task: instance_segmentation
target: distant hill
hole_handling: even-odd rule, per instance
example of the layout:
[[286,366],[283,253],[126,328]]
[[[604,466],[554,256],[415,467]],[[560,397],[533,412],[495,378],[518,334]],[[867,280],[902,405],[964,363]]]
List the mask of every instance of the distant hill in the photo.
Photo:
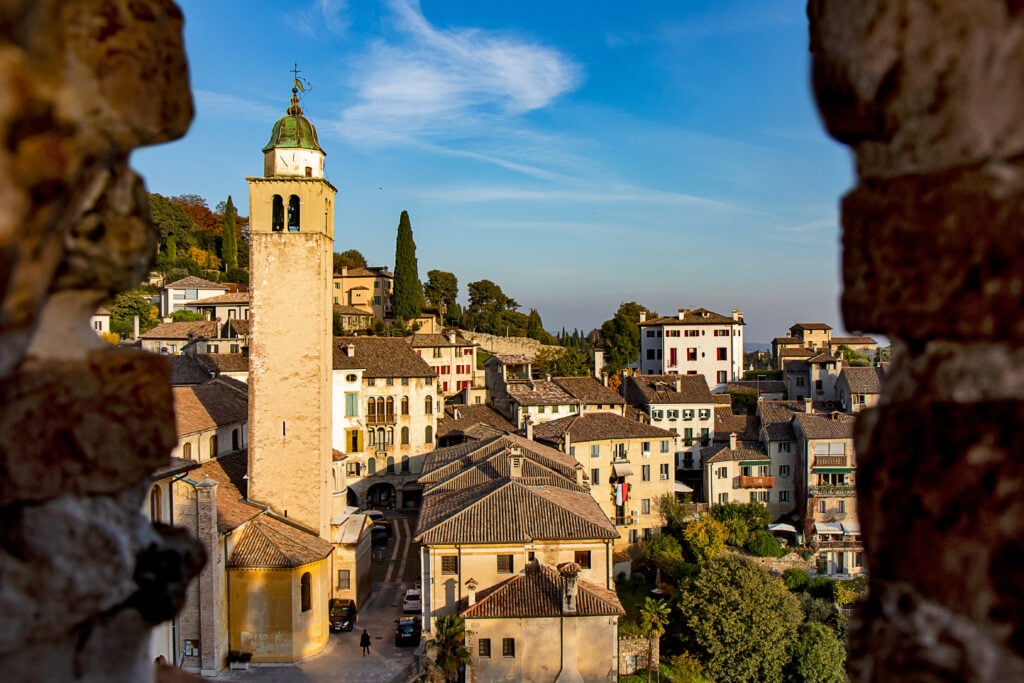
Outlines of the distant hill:
[[758,351],[770,351],[771,346],[770,343],[758,342],[744,342],[744,353],[750,353]]

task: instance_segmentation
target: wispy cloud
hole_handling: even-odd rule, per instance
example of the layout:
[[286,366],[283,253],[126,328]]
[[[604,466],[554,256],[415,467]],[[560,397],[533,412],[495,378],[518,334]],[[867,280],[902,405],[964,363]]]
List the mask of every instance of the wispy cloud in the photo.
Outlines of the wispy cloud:
[[437,201],[453,203],[470,203],[504,201],[529,202],[537,203],[546,202],[556,203],[567,202],[590,203],[654,203],[688,205],[697,205],[712,208],[741,211],[747,210],[725,202],[692,195],[626,186],[613,186],[597,189],[578,190],[572,189],[534,189],[508,185],[476,186],[463,184],[456,186],[422,188],[419,192],[421,196]]
[[824,237],[834,238],[839,232],[838,217],[816,219],[797,224],[777,226],[770,231],[770,238],[776,241],[798,244],[819,240]]
[[347,32],[350,24],[348,13],[348,0],[315,0],[312,4],[298,9],[292,9],[282,14],[282,19],[286,25],[311,38],[323,37],[323,29],[336,36],[343,35]]
[[244,119],[263,122],[279,118],[283,112],[283,106],[276,107],[254,102],[230,95],[206,90],[196,89],[194,93],[197,111],[201,115],[209,115],[221,118]]
[[514,35],[471,28],[438,29],[427,21],[415,0],[393,0],[390,4],[396,34],[373,45],[368,55],[357,66],[353,83],[359,102],[343,112],[339,132],[353,139],[387,141],[412,136],[457,138],[492,127],[497,123],[546,106],[557,97],[575,88],[583,78],[580,67],[558,50]]

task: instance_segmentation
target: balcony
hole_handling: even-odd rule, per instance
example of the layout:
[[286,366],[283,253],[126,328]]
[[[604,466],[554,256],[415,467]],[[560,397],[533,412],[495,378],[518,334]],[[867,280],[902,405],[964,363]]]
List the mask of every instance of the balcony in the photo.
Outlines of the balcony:
[[774,485],[774,476],[738,476],[737,488],[743,489],[762,488],[772,488]]
[[830,455],[826,456],[815,456],[813,461],[812,468],[820,468],[835,467],[844,468],[848,467],[846,457],[845,455]]
[[384,415],[367,415],[366,420],[366,425],[395,425],[397,421],[395,414],[386,414]]
[[813,486],[809,487],[808,493],[810,497],[848,497],[856,495],[856,490],[854,485],[827,485],[825,486]]

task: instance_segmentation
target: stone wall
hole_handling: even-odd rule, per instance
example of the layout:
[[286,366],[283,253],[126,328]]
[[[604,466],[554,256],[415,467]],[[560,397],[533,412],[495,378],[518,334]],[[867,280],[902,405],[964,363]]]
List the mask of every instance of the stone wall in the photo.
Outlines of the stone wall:
[[859,609],[850,634],[850,668],[852,681],[1024,681],[1024,495],[1024,400],[1024,46],[1024,2],[985,0],[812,0],[808,6],[814,89],[827,131],[854,151],[858,182],[842,201],[844,291],[841,304],[847,329],[887,335],[896,350],[878,407],[861,413],[856,438],[860,514],[869,572],[870,596]]
[[[648,667],[648,656],[651,645],[648,639],[640,636],[618,638],[619,651],[618,656],[618,674],[622,676],[634,674],[640,671],[646,671]],[[651,656],[654,662],[660,662],[660,642],[655,640]]]
[[176,439],[168,365],[162,357],[113,349],[94,334],[88,320],[102,300],[139,282],[148,270],[158,236],[146,217],[145,188],[126,163],[132,149],[183,135],[192,117],[179,9],[169,0],[9,0],[0,12],[0,259],[0,512],[4,520],[0,534],[0,614],[0,667],[8,680],[145,681],[155,678],[148,656],[150,625],[171,618],[202,559],[201,549],[188,537],[168,528],[155,528],[140,514],[151,471],[167,463]]
[[545,345],[534,339],[523,337],[503,337],[477,332],[472,332],[461,330],[459,334],[469,340],[476,342],[482,348],[493,355],[497,354],[520,355],[533,359],[544,349],[561,350],[561,346]]

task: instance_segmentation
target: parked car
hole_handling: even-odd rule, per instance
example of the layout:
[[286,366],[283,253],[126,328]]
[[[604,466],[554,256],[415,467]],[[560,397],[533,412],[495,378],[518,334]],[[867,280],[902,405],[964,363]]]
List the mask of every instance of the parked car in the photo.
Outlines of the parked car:
[[329,601],[329,621],[331,631],[352,631],[356,620],[357,609],[354,601],[350,599],[344,599],[334,598]]
[[395,646],[402,646],[408,645],[415,646],[419,644],[421,639],[421,625],[420,618],[415,616],[404,616],[396,620],[395,637]]
[[384,515],[381,511],[375,510],[363,510],[362,513],[363,514],[370,518],[372,522],[376,523],[385,521]]
[[371,546],[373,550],[382,550],[386,549],[388,541],[388,534],[386,529],[380,528],[375,526],[370,529],[371,535]]
[[413,588],[407,590],[403,599],[402,608],[403,613],[410,614],[419,614],[422,608],[421,597],[421,593],[419,588]]

